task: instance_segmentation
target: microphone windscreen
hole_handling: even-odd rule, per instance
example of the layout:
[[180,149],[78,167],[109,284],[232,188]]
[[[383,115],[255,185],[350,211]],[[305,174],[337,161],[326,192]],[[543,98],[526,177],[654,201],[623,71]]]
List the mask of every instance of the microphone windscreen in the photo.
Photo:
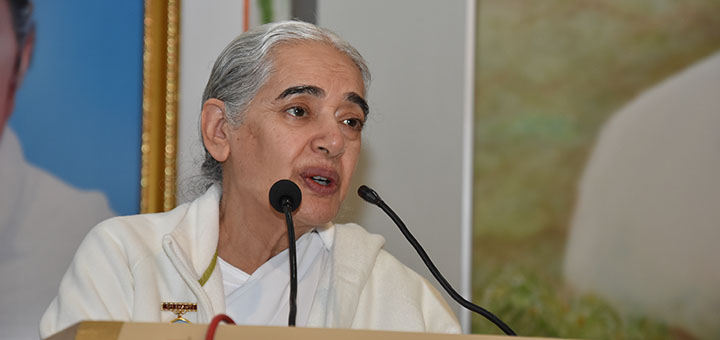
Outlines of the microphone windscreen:
[[302,194],[300,189],[294,182],[284,179],[276,182],[271,188],[269,192],[269,200],[274,209],[283,214],[283,201],[288,200],[291,207],[291,211],[295,211],[299,206],[301,202]]
[[358,189],[358,194],[361,198],[369,203],[376,205],[381,201],[380,197],[374,190],[369,187],[365,185],[361,185]]

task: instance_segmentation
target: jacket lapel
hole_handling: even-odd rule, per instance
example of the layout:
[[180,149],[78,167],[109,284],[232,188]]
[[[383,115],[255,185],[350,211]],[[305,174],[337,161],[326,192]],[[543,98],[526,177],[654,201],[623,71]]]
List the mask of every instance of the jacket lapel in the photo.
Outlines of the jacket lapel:
[[223,284],[219,266],[215,267],[208,281],[201,287],[198,281],[213,259],[217,247],[219,230],[219,202],[221,194],[220,185],[214,185],[202,196],[190,204],[185,215],[171,232],[163,237],[163,248],[173,264],[191,289],[198,298],[199,322],[208,322],[217,313],[221,313],[225,311]]
[[336,225],[332,253],[331,265],[324,272],[320,282],[307,326],[314,327],[351,328],[357,308],[360,295],[374,267],[376,259],[385,241],[383,237],[379,235],[370,234],[356,224]]

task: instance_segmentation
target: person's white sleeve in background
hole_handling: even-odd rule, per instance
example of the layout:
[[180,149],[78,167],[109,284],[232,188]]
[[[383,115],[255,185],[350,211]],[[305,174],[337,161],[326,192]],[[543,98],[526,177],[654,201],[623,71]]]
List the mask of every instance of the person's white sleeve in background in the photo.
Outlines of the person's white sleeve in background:
[[70,267],[61,282],[58,295],[52,302],[41,319],[40,328],[40,337],[46,338],[80,321],[87,320],[130,320],[131,316],[133,292],[133,285],[132,274],[126,254],[121,243],[118,242],[105,230],[113,224],[106,222],[99,225],[91,231],[81,244]]

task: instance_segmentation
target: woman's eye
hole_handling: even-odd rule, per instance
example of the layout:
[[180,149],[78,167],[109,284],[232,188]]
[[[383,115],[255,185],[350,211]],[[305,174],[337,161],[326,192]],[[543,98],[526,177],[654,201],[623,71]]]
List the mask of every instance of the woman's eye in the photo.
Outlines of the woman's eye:
[[354,129],[361,130],[363,127],[364,123],[362,120],[355,118],[351,118],[347,119],[344,119],[343,122],[346,125]]
[[301,107],[292,107],[284,111],[291,115],[295,117],[302,117],[306,115],[307,113],[305,109]]

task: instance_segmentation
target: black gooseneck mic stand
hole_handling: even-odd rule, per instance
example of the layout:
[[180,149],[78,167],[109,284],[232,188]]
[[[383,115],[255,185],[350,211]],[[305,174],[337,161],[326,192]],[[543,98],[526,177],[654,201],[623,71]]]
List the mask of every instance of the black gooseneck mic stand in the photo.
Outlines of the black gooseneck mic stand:
[[438,270],[422,247],[410,232],[400,218],[380,197],[374,190],[362,184],[358,190],[358,195],[364,200],[380,208],[390,217],[417,252],[434,277],[452,298],[465,308],[481,315],[493,323],[498,327],[507,335],[515,336],[516,334],[512,329],[496,316],[487,310],[467,300],[460,295],[455,290],[447,281]]
[[288,235],[289,247],[290,277],[290,286],[289,309],[288,326],[294,327],[296,322],[297,302],[297,266],[294,225],[292,218],[292,212],[298,208],[301,202],[302,195],[298,186],[293,182],[289,180],[279,180],[271,188],[269,194],[269,200],[274,209],[284,214],[286,222]]

